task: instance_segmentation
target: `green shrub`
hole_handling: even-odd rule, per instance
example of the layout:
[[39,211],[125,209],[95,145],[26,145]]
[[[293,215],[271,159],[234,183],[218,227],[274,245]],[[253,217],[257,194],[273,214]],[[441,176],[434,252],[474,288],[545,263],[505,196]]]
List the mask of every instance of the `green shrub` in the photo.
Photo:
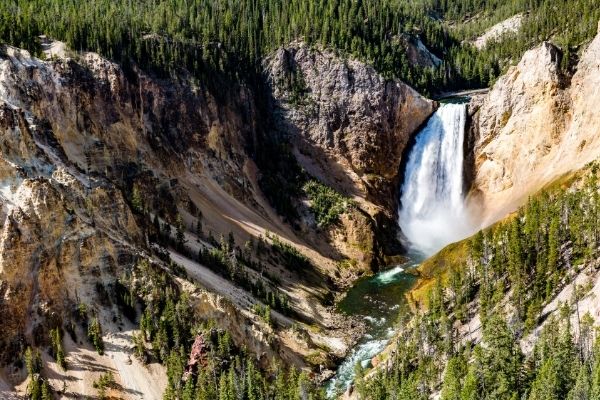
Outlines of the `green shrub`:
[[272,251],[277,254],[286,268],[291,269],[304,269],[313,267],[310,260],[303,254],[299,251],[294,246],[283,241],[276,235],[267,232],[266,237],[272,240],[271,247]]
[[254,313],[258,315],[261,319],[263,319],[266,324],[270,326],[272,325],[271,312],[270,306],[268,305],[263,305],[259,303],[257,303],[253,305],[252,309]]
[[104,345],[102,337],[102,331],[100,323],[96,316],[92,321],[88,328],[88,337],[92,343],[98,354],[103,355],[104,351]]
[[325,227],[338,221],[340,215],[345,212],[354,205],[353,201],[337,192],[333,189],[315,180],[311,180],[303,185],[303,190],[310,201],[310,208],[319,227]]
[[106,399],[107,395],[106,393],[108,388],[111,388],[115,386],[115,380],[113,375],[111,371],[108,371],[100,376],[98,380],[93,382],[93,387],[98,390],[98,399]]

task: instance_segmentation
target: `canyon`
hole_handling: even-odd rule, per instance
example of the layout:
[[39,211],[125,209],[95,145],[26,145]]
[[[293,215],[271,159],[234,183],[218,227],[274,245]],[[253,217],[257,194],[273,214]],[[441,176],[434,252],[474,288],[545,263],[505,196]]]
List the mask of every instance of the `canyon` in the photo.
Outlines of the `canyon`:
[[[326,300],[363,274],[369,273],[400,247],[386,232],[395,232],[395,198],[380,193],[393,193],[398,183],[400,156],[413,133],[434,110],[435,105],[401,82],[382,79],[372,68],[358,62],[347,64],[328,51],[311,50],[301,43],[274,53],[273,60],[265,60],[274,92],[267,106],[275,116],[272,122],[263,116],[252,93],[241,84],[216,97],[207,87],[198,87],[190,77],[174,81],[156,79],[137,69],[127,71],[94,53],[73,53],[60,43],[49,42],[46,62],[25,51],[7,46],[2,51],[0,70],[2,142],[2,232],[0,264],[3,362],[11,363],[27,343],[47,344],[49,329],[72,320],[73,310],[83,303],[101,318],[105,341],[116,346],[103,356],[97,355],[83,341],[66,343],[68,365],[88,364],[83,373],[55,370],[49,381],[52,387],[77,396],[94,394],[91,382],[100,376],[101,366],[114,370],[121,386],[143,398],[158,398],[165,384],[163,366],[131,364],[132,324],[121,318],[119,309],[102,299],[104,291],[142,259],[169,270],[149,238],[148,223],[131,204],[134,191],[161,224],[175,224],[175,215],[181,216],[185,231],[186,253],[170,250],[170,259],[188,272],[181,286],[193,296],[196,312],[230,330],[237,345],[248,347],[264,361],[276,357],[302,368],[312,356],[313,367],[333,365],[355,342],[362,326],[334,311]],[[228,235],[237,243],[276,238],[302,253],[315,268],[304,275],[282,267],[277,259],[266,260],[265,271],[289,299],[295,315],[292,319],[273,310],[274,328],[266,326],[251,310],[261,300],[222,278],[189,255],[214,246],[212,235]],[[251,157],[275,138],[293,144],[293,152],[302,168],[352,199],[354,205],[340,217],[341,224],[321,229],[312,221],[306,204],[298,228],[292,230],[269,204],[258,183],[263,172]],[[301,106],[291,105],[290,92],[281,81],[300,70],[306,83]],[[24,371],[9,366],[1,376],[3,386],[25,392]],[[250,270],[251,279],[262,279]],[[387,157],[374,156],[387,151]]]
[[[246,348],[265,367],[273,358],[309,371],[322,384],[365,336],[369,324],[335,307],[356,283],[379,282],[403,271],[385,268],[407,264],[406,255],[412,245],[427,256],[505,218],[541,189],[565,175],[576,172],[600,156],[600,121],[595,110],[600,88],[600,34],[582,52],[576,65],[564,69],[561,50],[548,41],[529,51],[484,94],[474,94],[466,105],[430,100],[400,80],[384,77],[368,64],[298,40],[279,48],[263,59],[261,92],[242,82],[230,82],[217,89],[184,73],[175,78],[153,76],[134,65],[122,66],[95,53],[70,51],[65,44],[42,37],[46,53],[37,57],[10,45],[0,48],[0,319],[2,323],[0,338],[0,397],[26,394],[28,377],[18,360],[28,344],[47,348],[52,328],[75,325],[77,310],[83,303],[101,322],[106,350],[103,355],[94,351],[82,327],[73,328],[75,335],[64,337],[68,371],[60,370],[47,353],[42,356],[52,390],[66,396],[94,396],[93,384],[105,370],[113,370],[120,388],[113,395],[128,398],[160,399],[167,384],[166,368],[156,361],[145,365],[133,355],[137,327],[109,297],[121,276],[132,276],[139,287],[152,282],[136,269],[143,262],[169,274],[190,299],[195,313],[229,331],[236,345]],[[316,200],[305,187],[311,182],[342,204],[333,224],[319,222]],[[237,273],[226,276],[204,261],[203,253],[229,247]],[[290,308],[274,308],[266,319],[257,312],[270,298],[251,288],[258,283],[286,299]],[[429,52],[413,55],[416,62],[438,63]],[[388,366],[378,355],[373,362],[379,370]],[[464,340],[482,338],[471,333],[471,320]],[[421,281],[434,277],[421,270]]]

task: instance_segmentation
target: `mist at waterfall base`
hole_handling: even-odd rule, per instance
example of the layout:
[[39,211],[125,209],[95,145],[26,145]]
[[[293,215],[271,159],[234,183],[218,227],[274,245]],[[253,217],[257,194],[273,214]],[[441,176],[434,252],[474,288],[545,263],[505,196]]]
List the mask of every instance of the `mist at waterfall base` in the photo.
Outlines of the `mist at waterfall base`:
[[464,238],[476,231],[465,206],[463,187],[463,147],[467,108],[465,104],[446,103],[441,105],[417,136],[407,162],[401,193],[399,216],[399,224],[409,247],[425,255],[431,255],[446,245]]

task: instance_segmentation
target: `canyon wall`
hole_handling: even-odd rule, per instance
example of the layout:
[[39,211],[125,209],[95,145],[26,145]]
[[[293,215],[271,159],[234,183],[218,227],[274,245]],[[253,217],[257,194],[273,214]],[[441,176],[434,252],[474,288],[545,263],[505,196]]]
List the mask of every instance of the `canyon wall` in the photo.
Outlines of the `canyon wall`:
[[[402,252],[397,237],[397,214],[400,165],[407,145],[418,129],[436,109],[437,104],[421,95],[403,82],[384,78],[370,66],[352,59],[344,58],[335,52],[301,42],[294,42],[284,48],[280,48],[264,61],[267,80],[272,92],[271,107],[277,133],[290,138],[296,158],[305,171],[355,201],[361,212],[342,219],[343,229],[334,229],[329,235],[336,251],[345,257],[359,262],[363,269],[393,262],[389,257]],[[313,245],[319,247],[318,240]]]
[[517,66],[511,67],[505,75],[500,78],[485,97],[472,99],[471,108],[473,113],[470,133],[474,146],[474,171],[470,201],[482,209],[482,225],[486,225],[502,217],[524,202],[528,196],[561,175],[580,168],[600,155],[600,118],[596,108],[600,95],[600,34],[584,50],[573,74],[564,71],[561,67],[562,53],[558,48],[547,42],[527,52]]
[[408,143],[417,130],[435,110],[436,103],[425,98],[409,86],[398,80],[385,79],[370,66],[352,59],[344,59],[332,51],[312,47],[302,42],[295,42],[285,48],[281,48],[265,61],[268,78],[273,94],[274,110],[278,128],[292,136],[298,152],[306,156],[321,171],[315,171],[329,183],[340,190],[366,199],[395,213],[394,197],[389,191],[396,188],[401,158]]
[[[126,358],[136,326],[122,319],[117,306],[106,302],[104,291],[143,258],[173,274],[172,265],[157,256],[168,252],[150,243],[149,215],[162,226],[176,224],[176,215],[181,215],[188,254],[169,253],[188,277],[178,281],[191,295],[200,314],[230,328],[234,340],[265,360],[277,357],[291,365],[317,367],[306,361],[312,358],[328,369],[349,350],[360,332],[360,324],[352,323],[330,307],[333,292],[357,277],[342,260],[353,259],[363,274],[379,261],[383,224],[393,228],[393,214],[386,195],[377,196],[379,186],[394,192],[402,153],[410,137],[436,106],[402,83],[384,79],[364,64],[339,58],[332,53],[299,46],[292,62],[286,49],[275,53],[267,73],[272,84],[301,66],[304,81],[299,102],[291,100],[292,92],[271,85],[269,115],[263,114],[253,88],[233,82],[217,94],[182,71],[176,78],[156,77],[131,66],[126,69],[93,53],[71,53],[61,43],[46,43],[53,50],[45,62],[9,45],[0,48],[0,276],[1,361],[10,362],[29,345],[47,346],[49,329],[70,323],[79,304],[87,304],[102,322],[108,356],[99,356],[85,344],[66,341],[69,365],[89,364],[114,369],[125,389],[138,390],[147,398],[158,398],[166,380],[160,366],[143,367]],[[311,226],[300,232],[285,223],[265,198],[258,182],[262,173],[252,157],[270,134],[293,142],[298,162],[312,175],[354,199],[358,206],[326,232]],[[238,247],[275,235],[310,260],[313,269],[301,273],[284,268],[275,256],[264,263],[262,272],[244,271],[252,279],[265,279],[267,287],[276,287],[289,298],[294,318],[273,311],[276,330],[265,325],[251,309],[261,300],[198,262],[195,255],[229,233]],[[91,383],[100,374],[82,369],[55,371],[57,386],[65,375],[71,379],[68,390],[79,395],[93,395]],[[25,391],[24,372],[16,367],[0,372],[0,383]],[[124,380],[125,375],[135,377],[136,382]]]

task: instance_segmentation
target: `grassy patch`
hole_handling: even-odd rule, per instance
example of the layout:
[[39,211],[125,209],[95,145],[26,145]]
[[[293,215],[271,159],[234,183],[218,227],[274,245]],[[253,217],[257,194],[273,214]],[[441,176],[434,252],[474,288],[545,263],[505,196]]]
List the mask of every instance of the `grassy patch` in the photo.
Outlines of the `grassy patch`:
[[419,280],[415,286],[407,295],[409,301],[413,307],[418,305],[427,307],[427,295],[434,286],[438,275],[443,281],[447,281],[447,272],[453,267],[457,267],[465,262],[467,258],[469,238],[464,240],[447,246],[433,256],[424,261],[417,269]]
[[315,350],[306,356],[306,361],[311,365],[315,366],[322,365],[326,365],[328,360],[327,359],[327,355],[323,351]]
[[344,259],[336,262],[339,269],[351,269],[356,268],[357,264],[358,266],[358,261],[355,259]]

